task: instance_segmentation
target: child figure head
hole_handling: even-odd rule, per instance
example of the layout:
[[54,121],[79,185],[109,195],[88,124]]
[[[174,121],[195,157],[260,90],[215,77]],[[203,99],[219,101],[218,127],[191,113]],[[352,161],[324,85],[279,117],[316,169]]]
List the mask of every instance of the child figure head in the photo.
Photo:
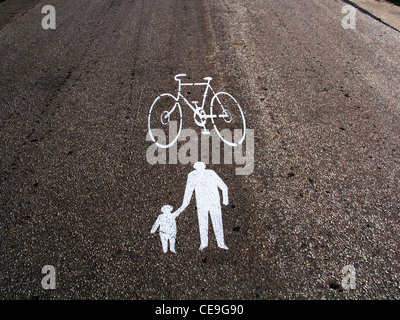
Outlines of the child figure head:
[[165,214],[171,213],[173,209],[174,208],[170,205],[165,205],[161,208],[161,212]]

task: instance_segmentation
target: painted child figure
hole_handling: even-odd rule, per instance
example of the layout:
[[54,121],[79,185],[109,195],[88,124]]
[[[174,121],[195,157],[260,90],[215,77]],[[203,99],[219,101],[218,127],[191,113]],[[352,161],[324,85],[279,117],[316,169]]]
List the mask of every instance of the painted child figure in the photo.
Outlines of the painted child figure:
[[173,207],[169,205],[164,205],[161,209],[162,214],[159,215],[151,230],[151,233],[155,233],[158,228],[160,228],[159,232],[161,240],[163,251],[165,254],[168,250],[168,241],[169,243],[170,251],[175,253],[175,245],[177,230],[175,218],[180,214],[178,213],[172,213]]

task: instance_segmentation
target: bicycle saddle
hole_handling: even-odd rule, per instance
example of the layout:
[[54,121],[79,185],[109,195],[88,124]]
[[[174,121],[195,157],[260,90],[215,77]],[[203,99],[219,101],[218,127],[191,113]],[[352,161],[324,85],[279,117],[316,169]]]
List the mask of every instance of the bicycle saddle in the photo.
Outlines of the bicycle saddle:
[[179,80],[180,77],[184,77],[188,75],[185,74],[178,74],[174,76],[174,78],[176,81],[180,81]]
[[211,81],[212,79],[212,77],[204,77],[206,78],[202,78],[207,81]]

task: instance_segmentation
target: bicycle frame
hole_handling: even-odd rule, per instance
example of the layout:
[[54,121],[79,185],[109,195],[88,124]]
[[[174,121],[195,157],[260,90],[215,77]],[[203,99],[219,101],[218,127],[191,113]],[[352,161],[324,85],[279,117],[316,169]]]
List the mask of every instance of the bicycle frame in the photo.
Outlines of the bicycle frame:
[[[210,89],[215,96],[215,92],[213,89],[210,84],[211,78],[206,78],[204,79],[208,81],[204,83],[182,83],[181,79],[175,78],[178,83],[178,93],[176,98],[175,99],[177,103],[181,99],[191,108],[195,115],[197,115],[202,119],[209,119],[218,117],[219,116],[215,115],[212,114],[208,115],[205,113],[200,111],[204,111],[205,102],[207,97],[208,92]],[[203,100],[201,106],[202,107],[198,107],[196,103],[194,107],[186,98],[181,92],[182,90],[182,86],[206,86],[206,87],[203,94]],[[176,104],[173,109],[169,112],[171,113],[173,112],[176,106]],[[217,96],[217,100],[220,104],[220,102]]]

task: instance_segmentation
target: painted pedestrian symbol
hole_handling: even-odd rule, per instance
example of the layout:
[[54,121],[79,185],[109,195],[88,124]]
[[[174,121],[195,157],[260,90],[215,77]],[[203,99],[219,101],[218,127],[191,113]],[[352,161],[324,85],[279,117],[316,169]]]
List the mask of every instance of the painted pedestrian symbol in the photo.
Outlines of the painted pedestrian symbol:
[[[235,147],[244,141],[246,132],[246,124],[243,112],[239,104],[235,98],[228,93],[224,92],[220,92],[216,93],[210,84],[212,77],[204,77],[205,82],[197,83],[182,83],[181,77],[185,77],[187,74],[177,74],[174,78],[178,83],[178,91],[176,97],[168,93],[162,94],[155,99],[150,109],[148,117],[148,131],[151,139],[159,148],[168,148],[177,142],[182,129],[182,110],[181,103],[186,104],[193,112],[194,121],[198,127],[202,127],[202,134],[211,134],[207,127],[207,121],[211,120],[212,125],[221,140],[228,145]],[[189,102],[183,94],[181,88],[186,86],[205,86],[201,106],[198,105],[198,101]],[[178,130],[169,137],[169,142],[163,143],[159,142],[155,138],[154,130],[161,128],[166,131],[169,131],[169,124],[175,121],[178,123]],[[241,135],[237,141],[224,137],[221,133],[222,129],[241,130]],[[209,104],[207,96],[210,91],[213,95]],[[208,114],[206,109],[208,105]]]
[[159,215],[150,232],[154,234],[159,227],[159,232],[161,240],[163,251],[165,254],[168,250],[168,245],[169,243],[169,248],[171,252],[175,253],[175,245],[177,229],[175,220],[178,214],[172,213],[173,207],[169,205],[164,205],[161,209],[162,214]]
[[224,236],[219,188],[222,192],[222,203],[228,206],[228,187],[218,175],[215,171],[207,169],[205,164],[201,162],[197,162],[194,166],[194,170],[189,173],[187,180],[183,201],[181,207],[172,214],[172,206],[164,206],[162,209],[163,214],[159,216],[151,231],[153,234],[160,226],[160,235],[164,252],[167,252],[167,243],[169,240],[171,252],[175,252],[176,229],[176,224],[175,220],[186,208],[190,203],[193,193],[195,193],[196,204],[198,213],[198,217],[200,236],[200,245],[199,250],[202,250],[208,246],[208,240],[209,218],[210,216],[212,225],[217,242],[218,247],[223,249],[228,250],[224,240]]
[[209,216],[211,217],[211,220],[218,246],[223,249],[228,249],[224,242],[224,238],[221,207],[219,189],[222,189],[223,201],[223,205],[228,205],[228,188],[221,178],[212,170],[207,170],[205,164],[201,162],[197,162],[194,166],[195,170],[189,173],[182,205],[176,212],[179,214],[189,205],[193,192],[195,193],[196,203],[198,214],[198,218],[201,244],[199,250],[202,250],[208,246],[208,238]]

